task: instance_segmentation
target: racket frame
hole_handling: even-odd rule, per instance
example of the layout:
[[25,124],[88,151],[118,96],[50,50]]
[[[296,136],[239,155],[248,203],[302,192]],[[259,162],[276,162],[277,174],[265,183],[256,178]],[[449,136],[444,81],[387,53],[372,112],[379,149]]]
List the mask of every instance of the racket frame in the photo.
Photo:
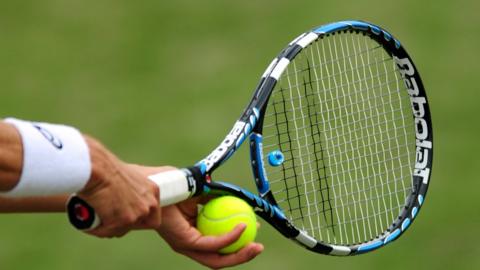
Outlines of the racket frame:
[[[426,94],[418,72],[406,51],[398,40],[385,30],[368,22],[351,20],[332,23],[315,28],[308,32],[304,33],[292,41],[271,63],[262,76],[255,90],[251,101],[229,134],[220,145],[208,156],[195,165],[200,171],[201,175],[210,177],[211,173],[229,158],[244,142],[249,137],[251,164],[253,174],[258,192],[258,196],[233,184],[217,181],[205,181],[201,179],[196,183],[202,185],[203,194],[229,194],[243,199],[253,207],[256,213],[285,236],[311,251],[324,254],[344,256],[361,254],[378,249],[393,241],[405,232],[417,215],[423,204],[427,191],[431,173],[433,153],[433,137],[430,113]],[[263,118],[270,95],[283,72],[296,55],[317,39],[343,31],[354,31],[360,34],[368,35],[382,45],[386,52],[392,56],[398,66],[407,87],[411,102],[413,115],[415,119],[416,141],[416,162],[412,172],[413,190],[406,200],[405,206],[395,220],[384,233],[366,242],[348,246],[335,245],[316,240],[305,232],[295,227],[287,218],[276,202],[270,190],[269,183],[265,172],[262,148],[262,130]]]

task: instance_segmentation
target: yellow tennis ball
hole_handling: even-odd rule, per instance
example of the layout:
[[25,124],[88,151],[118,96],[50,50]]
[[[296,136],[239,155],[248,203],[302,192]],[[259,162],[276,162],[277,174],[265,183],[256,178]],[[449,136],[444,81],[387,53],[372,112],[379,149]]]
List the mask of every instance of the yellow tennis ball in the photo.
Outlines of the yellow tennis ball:
[[210,200],[201,210],[197,217],[197,229],[204,235],[212,235],[216,236],[225,234],[233,230],[240,222],[248,226],[246,228],[242,233],[239,239],[232,244],[218,251],[224,254],[236,252],[237,251],[251,242],[253,242],[256,236],[256,216],[251,206],[241,199],[231,196],[223,196]]

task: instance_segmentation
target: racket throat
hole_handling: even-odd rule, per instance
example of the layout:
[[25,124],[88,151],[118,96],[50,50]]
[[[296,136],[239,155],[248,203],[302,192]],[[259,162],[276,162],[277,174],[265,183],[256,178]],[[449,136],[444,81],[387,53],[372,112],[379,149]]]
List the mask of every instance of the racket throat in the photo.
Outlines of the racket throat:
[[211,180],[210,175],[203,174],[201,168],[194,166],[192,166],[187,168],[183,169],[186,173],[188,188],[191,197],[197,196],[203,193],[204,185],[205,182],[210,182]]

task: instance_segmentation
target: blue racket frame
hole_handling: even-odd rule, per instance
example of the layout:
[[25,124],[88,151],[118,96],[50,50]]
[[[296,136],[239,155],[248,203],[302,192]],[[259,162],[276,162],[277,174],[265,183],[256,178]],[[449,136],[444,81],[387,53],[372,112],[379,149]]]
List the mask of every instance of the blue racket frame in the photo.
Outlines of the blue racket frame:
[[[202,185],[201,191],[205,194],[228,194],[242,198],[252,206],[257,214],[288,238],[292,239],[309,250],[323,254],[344,256],[360,254],[375,250],[395,240],[407,230],[423,205],[427,191],[431,173],[433,153],[433,137],[430,112],[425,91],[418,72],[409,56],[399,41],[393,37],[390,33],[376,25],[362,21],[349,20],[323,25],[301,35],[290,43],[272,62],[263,75],[254,93],[252,100],[232,130],[219,147],[208,156],[196,164],[196,168],[203,177],[197,181],[197,185]],[[394,58],[401,71],[412,101],[412,110],[416,128],[416,163],[412,173],[413,189],[407,200],[407,202],[395,221],[386,229],[384,233],[369,241],[349,246],[334,245],[317,240],[293,225],[279,207],[270,189],[264,166],[265,162],[262,149],[262,125],[266,104],[280,76],[290,61],[294,59],[297,54],[314,41],[327,35],[343,31],[355,31],[368,35],[382,45],[387,52]],[[252,171],[258,191],[258,195],[232,184],[218,181],[211,181],[205,182],[205,178],[230,157],[242,144],[249,137]],[[415,99],[423,99],[421,116]]]

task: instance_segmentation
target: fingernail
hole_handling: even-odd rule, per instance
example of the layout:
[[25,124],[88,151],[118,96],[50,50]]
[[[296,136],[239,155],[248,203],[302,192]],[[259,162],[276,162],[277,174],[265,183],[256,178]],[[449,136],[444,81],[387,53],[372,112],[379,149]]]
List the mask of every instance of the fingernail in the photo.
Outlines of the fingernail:
[[254,247],[250,249],[250,255],[253,257],[258,256],[264,249],[263,245],[256,243],[254,243]]
[[248,226],[244,223],[240,223],[236,226],[242,229],[244,229]]

